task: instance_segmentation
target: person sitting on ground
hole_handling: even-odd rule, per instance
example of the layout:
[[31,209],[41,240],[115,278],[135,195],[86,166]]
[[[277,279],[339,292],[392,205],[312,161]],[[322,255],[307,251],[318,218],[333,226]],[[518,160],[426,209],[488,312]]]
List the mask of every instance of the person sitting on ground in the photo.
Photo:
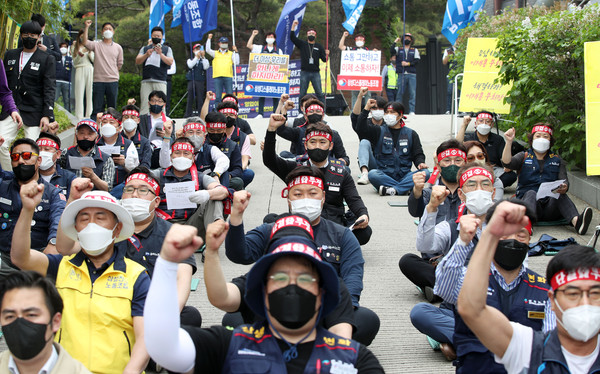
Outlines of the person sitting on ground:
[[[591,208],[587,206],[579,215],[574,204],[567,194],[569,185],[565,161],[556,153],[550,149],[554,143],[553,130],[552,125],[545,123],[538,123],[533,126],[531,133],[528,135],[529,149],[514,156],[511,155],[511,148],[515,135],[515,129],[511,128],[505,134],[506,143],[502,157],[502,161],[506,167],[518,171],[519,175],[516,196],[531,206],[536,208],[536,213],[540,221],[555,221],[562,218],[569,221],[579,235],[585,235],[592,219],[593,212]],[[538,198],[537,193],[542,183],[555,182],[560,180],[564,182],[551,191],[559,196],[542,196]]]
[[[482,143],[477,140],[473,141],[468,141],[462,142],[467,151],[467,162],[470,163],[474,162],[483,165],[489,164],[489,157],[487,151]],[[495,202],[504,200],[504,186],[500,178],[496,177],[494,183],[495,192],[493,198]]]
[[[134,233],[134,224],[130,214],[112,195],[103,191],[92,191],[93,185],[88,178],[73,180],[68,204],[61,219],[60,228],[57,239],[57,248],[72,248],[77,240],[82,249],[73,256],[47,255],[30,249],[29,237],[32,217],[42,197],[44,186],[32,181],[21,188],[22,211],[16,224],[12,242],[11,258],[14,264],[25,270],[34,270],[55,280],[57,288],[64,301],[64,310],[59,340],[63,347],[76,359],[80,361],[93,373],[140,373],[146,367],[149,358],[145,348],[143,336],[144,317],[143,308],[150,281],[144,267],[126,258],[124,252],[115,249],[114,243],[125,240]],[[98,359],[100,354],[111,359]]]
[[488,155],[488,161],[493,166],[495,176],[501,180],[504,187],[510,187],[517,179],[517,173],[504,167],[503,168],[502,157],[505,146],[505,142],[502,136],[490,131],[496,126],[495,113],[487,111],[481,111],[476,114],[475,125],[475,132],[464,134],[471,120],[470,115],[464,116],[463,123],[455,138],[460,142],[467,141],[480,141],[484,146]]
[[[287,186],[282,192],[282,197],[287,198],[290,214],[303,214],[310,220],[319,252],[326,261],[332,264],[348,288],[351,295],[355,313],[356,331],[352,337],[366,345],[370,344],[375,337],[379,329],[379,317],[371,310],[359,305],[359,301],[363,286],[364,260],[360,246],[355,236],[346,228],[322,217],[321,214],[325,199],[323,173],[316,166],[299,166],[288,174],[285,180]],[[244,234],[243,215],[248,206],[251,195],[246,191],[238,191],[234,196],[230,219],[230,229],[225,242],[226,256],[235,263],[244,264],[250,264],[263,257],[274,223],[265,223]]]
[[60,331],[63,309],[63,301],[52,281],[33,271],[23,271],[12,273],[0,282],[0,321],[8,349],[0,354],[0,373],[38,373],[59,374],[63,373],[82,374],[91,374],[82,363],[72,358],[66,350],[58,343],[53,341],[56,333]]
[[140,134],[138,126],[140,122],[140,117],[139,108],[131,103],[122,108],[121,112],[122,118],[122,124],[123,130],[120,135],[129,140],[135,145],[138,155],[140,165],[149,168],[151,164],[152,150],[149,140]]
[[[276,128],[285,125],[285,116],[278,114],[273,114],[270,119],[265,139],[265,144],[263,152],[263,163],[281,179],[285,180],[286,176],[299,165],[315,166],[321,169],[326,187],[325,200],[321,216],[341,225],[347,224],[352,226],[352,231],[361,246],[369,242],[373,230],[368,226],[369,220],[368,211],[357,190],[351,175],[341,162],[331,157],[330,152],[333,147],[333,134],[329,126],[322,122],[318,122],[307,126],[306,131],[306,142],[307,156],[294,162],[280,157],[275,153],[276,137]],[[344,200],[355,218],[350,222],[345,222],[345,215]]]
[[[148,319],[145,337],[152,357],[157,363],[171,371],[180,372],[209,373],[258,370],[281,373],[319,369],[326,363],[356,372],[383,373],[381,366],[373,354],[365,347],[355,341],[337,336],[319,326],[319,321],[330,313],[338,303],[339,295],[338,283],[335,270],[321,258],[314,242],[303,237],[289,236],[274,241],[269,247],[269,254],[260,259],[252,268],[248,275],[245,299],[252,310],[264,319],[252,326],[244,325],[232,331],[221,326],[204,329],[184,326],[180,328],[176,306],[177,300],[174,294],[177,264],[194,253],[202,242],[193,228],[179,225],[172,228],[166,238],[158,260],[144,316]],[[216,222],[208,227],[206,245],[215,252],[228,232],[228,223]],[[316,344],[323,341],[331,344]]]
[[[169,148],[171,143],[175,138],[174,130],[169,137],[165,133],[167,125],[173,127],[173,121],[166,115],[165,110],[166,103],[168,99],[165,92],[161,91],[153,91],[148,95],[149,110],[149,114],[141,114],[138,129],[141,135],[147,138],[150,142],[152,147],[151,168],[154,169],[159,168],[159,159],[160,149],[163,147]],[[135,104],[135,100],[130,99],[127,104]]]
[[368,178],[373,186],[382,196],[389,195],[405,195],[415,186],[412,180],[411,163],[420,170],[428,169],[418,133],[404,125],[404,105],[399,102],[391,102],[386,105],[384,119],[385,124],[379,126],[366,122],[371,109],[377,106],[377,101],[369,98],[357,121],[356,131],[359,136],[371,142],[375,159],[377,163],[377,168],[369,170]]
[[36,142],[40,150],[40,156],[42,160],[38,171],[41,177],[47,182],[59,189],[62,194],[68,199],[70,190],[71,183],[76,177],[74,173],[68,170],[61,168],[57,163],[62,154],[61,141],[59,137],[50,133],[42,132]]
[[[95,190],[110,191],[113,186],[115,171],[115,165],[110,155],[101,151],[96,144],[99,135],[99,131],[96,122],[90,119],[85,119],[78,122],[75,132],[76,145],[69,147],[66,152],[63,152],[59,161],[60,166],[75,173],[76,177],[82,177],[90,179],[94,185]],[[92,168],[84,166],[80,167],[71,167],[71,161],[75,162],[74,158],[85,158],[91,158],[95,166]]]
[[[254,313],[243,298],[246,288],[247,274],[235,278],[230,282],[226,282],[220,262],[218,248],[210,248],[205,249],[204,274],[204,279],[207,291],[207,296],[212,305],[228,313],[223,318],[223,326],[236,327],[245,323],[251,324],[260,321],[261,317]],[[340,301],[334,310],[321,321],[322,326],[331,332],[345,338],[352,338],[354,319],[351,297],[343,281],[339,277],[340,285]],[[301,215],[293,215],[289,213],[284,213],[275,219],[276,230],[271,234],[269,243],[291,235],[304,237],[308,240],[313,241],[313,233],[310,223],[307,218]]]
[[[420,252],[421,256],[411,253],[403,255],[398,263],[402,273],[422,291],[429,302],[433,302],[440,299],[433,292],[435,281],[435,269],[440,260],[446,255],[459,236],[459,220],[443,220],[436,224],[439,207],[450,193],[446,186],[437,185],[432,187],[431,196],[417,229],[416,249]],[[494,178],[492,168],[472,163],[463,165],[459,170],[457,179],[459,183],[458,196],[465,206],[459,207],[458,218],[466,213],[473,214],[482,221],[487,211],[493,204],[492,197],[494,193],[493,182]],[[480,228],[471,240],[476,243],[480,234]]]
[[[307,100],[314,99],[318,99],[316,95],[312,94],[307,94],[297,100],[298,106],[299,115],[294,118],[288,116],[286,126],[291,127],[298,127],[303,125],[306,123],[306,119],[304,116],[305,104]],[[281,114],[287,114],[287,112],[295,107],[294,101],[290,98],[289,94],[282,94],[278,103],[277,108],[274,113]],[[324,115],[323,119],[328,116]]]
[[495,361],[503,365],[509,374],[529,372],[534,373],[595,373],[600,367],[599,349],[600,311],[600,256],[595,249],[578,245],[570,245],[564,248],[549,261],[546,272],[546,281],[551,288],[547,293],[558,323],[555,329],[546,333],[538,331],[517,321],[512,322],[495,307],[485,304],[489,288],[489,272],[500,238],[520,231],[522,227],[529,224],[525,211],[525,207],[507,202],[502,202],[498,207],[485,228],[470,260],[457,303],[460,316],[485,347],[493,353]]
[[[369,183],[368,176],[368,170],[377,168],[377,164],[373,155],[372,146],[371,142],[363,136],[358,135],[360,141],[359,146],[358,157],[361,174],[357,182],[358,184],[365,185]],[[373,97],[376,101],[376,106],[370,108],[370,115],[367,120],[372,125],[380,126],[384,123],[383,120],[384,113],[387,102],[384,98],[380,96]],[[368,92],[368,87],[363,87],[358,93],[358,99],[356,102],[350,115],[353,130],[357,132],[356,128],[358,119],[363,107],[362,103],[362,99]]]

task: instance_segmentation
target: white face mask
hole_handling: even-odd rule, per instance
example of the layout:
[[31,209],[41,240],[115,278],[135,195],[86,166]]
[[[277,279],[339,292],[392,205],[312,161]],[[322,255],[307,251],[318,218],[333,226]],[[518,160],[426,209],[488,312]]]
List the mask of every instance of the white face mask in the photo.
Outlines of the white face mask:
[[266,40],[267,44],[272,45],[275,41],[275,39],[273,38],[266,38]]
[[385,114],[383,117],[385,124],[389,126],[394,126],[398,121],[396,115],[392,114]]
[[532,141],[532,148],[536,151],[540,153],[545,153],[550,147],[550,140],[543,138],[537,138]]
[[123,121],[123,127],[125,131],[130,132],[131,132],[137,128],[137,123],[132,119],[130,118]]
[[384,116],[384,110],[380,109],[373,109],[375,110],[371,110],[371,114],[372,118],[378,121],[382,119]]
[[301,214],[305,216],[312,222],[319,218],[322,208],[322,200],[313,199],[309,198],[303,198],[305,199],[290,200],[292,214]]
[[68,51],[67,48],[63,47],[59,49],[61,50],[60,51],[62,55],[66,55]]
[[359,48],[364,46],[364,41],[355,41],[355,42],[356,47],[360,47]]
[[598,334],[600,330],[600,306],[595,306],[586,304],[571,308],[563,311],[555,297],[555,302],[562,314],[562,321],[558,317],[557,320],[572,338],[579,341],[586,342]]
[[109,30],[105,30],[103,33],[103,37],[106,39],[112,39],[114,35],[114,33],[113,32]]
[[228,48],[228,44],[224,43],[222,43],[221,45],[220,43],[220,48],[224,50],[226,50]]
[[478,124],[476,128],[477,132],[481,133],[480,134],[485,136],[485,135],[489,134],[491,130],[491,126],[484,124]]
[[481,190],[477,190],[465,193],[466,199],[465,205],[469,212],[474,214],[478,216],[484,215],[493,204],[492,196],[492,192]]
[[45,171],[46,170],[50,169],[54,164],[53,158],[54,154],[54,153],[50,152],[42,151],[38,154],[41,158],[41,162],[40,169]]
[[103,253],[114,240],[113,235],[114,228],[110,230],[93,223],[88,223],[88,225],[82,230],[78,232],[78,241],[87,254],[93,256],[97,256]]
[[191,168],[193,161],[190,159],[186,157],[177,157],[172,160],[172,164],[174,168],[178,171],[185,171]]
[[121,204],[126,210],[130,212],[134,222],[139,222],[143,221],[148,218],[151,214],[150,206],[153,200],[147,200],[139,198],[130,198],[126,199],[122,199]]
[[110,124],[106,124],[101,127],[101,135],[105,137],[110,137],[114,136],[117,132],[116,128],[112,125]]

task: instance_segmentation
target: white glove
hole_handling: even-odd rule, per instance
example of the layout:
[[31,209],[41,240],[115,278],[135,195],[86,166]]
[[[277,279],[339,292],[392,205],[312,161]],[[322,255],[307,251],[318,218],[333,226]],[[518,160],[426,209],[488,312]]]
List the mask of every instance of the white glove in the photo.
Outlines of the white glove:
[[206,190],[198,190],[193,193],[189,196],[189,200],[192,202],[200,205],[208,201],[210,198],[209,192]]

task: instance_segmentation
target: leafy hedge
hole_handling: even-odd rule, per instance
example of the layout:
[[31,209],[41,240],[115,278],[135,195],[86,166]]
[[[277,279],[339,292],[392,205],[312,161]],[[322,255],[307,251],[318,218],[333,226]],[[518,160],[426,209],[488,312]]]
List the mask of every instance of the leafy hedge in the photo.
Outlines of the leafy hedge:
[[[478,22],[463,31],[455,46],[457,50],[455,57],[459,68],[453,73],[460,73],[463,67],[468,37],[498,37],[499,59],[503,62],[499,80],[503,83],[514,82],[506,101],[511,103],[511,113],[505,118],[514,121],[514,125],[518,137],[524,140],[535,122],[548,122],[554,125],[556,141],[554,147],[570,165],[585,167],[585,129],[584,72],[584,42],[600,40],[600,5],[593,5],[583,8],[558,6],[550,9],[542,7],[532,7],[509,11],[497,16],[488,16],[481,14]],[[506,125],[501,121],[500,128],[505,130],[513,125]]]
[[[119,109],[126,105],[129,98],[135,98],[138,106],[141,101],[140,94],[140,89],[142,77],[138,74],[126,73],[120,73],[118,97],[117,100],[117,107]],[[171,111],[180,99],[187,91],[187,81],[184,73],[172,75]],[[170,116],[172,118],[183,118],[187,102],[187,97],[181,101],[178,107],[174,110]],[[143,100],[148,100],[145,97]]]

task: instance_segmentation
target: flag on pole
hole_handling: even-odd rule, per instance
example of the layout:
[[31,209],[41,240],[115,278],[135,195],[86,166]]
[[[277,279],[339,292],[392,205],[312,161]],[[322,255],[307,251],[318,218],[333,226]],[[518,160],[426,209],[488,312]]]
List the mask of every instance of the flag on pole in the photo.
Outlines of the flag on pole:
[[358,21],[363,11],[366,0],[342,0],[343,7],[347,20],[341,25],[351,34],[353,34]]
[[316,0],[287,0],[284,6],[276,28],[277,42],[277,46],[281,49],[284,54],[291,54],[293,50],[294,46],[289,36],[290,34],[292,23],[297,19],[299,23],[295,33],[298,36],[305,10],[306,3]]
[[181,9],[181,21],[185,43],[189,43],[201,40],[204,34],[208,31],[215,29],[217,26],[217,12],[218,0],[185,0],[185,1]]
[[149,37],[151,37],[151,31],[153,27],[160,26],[164,30],[165,28],[164,23],[164,19],[165,9],[167,5],[165,4],[165,0],[151,0],[150,8],[149,23]]
[[173,19],[171,23],[171,28],[181,25],[181,16],[182,12],[181,11],[182,7],[186,1],[187,0],[172,0],[173,6]]
[[459,30],[466,27],[471,23],[477,21],[477,12],[481,10],[485,3],[485,0],[448,0],[442,28],[442,33],[450,42],[453,46],[455,44]]

